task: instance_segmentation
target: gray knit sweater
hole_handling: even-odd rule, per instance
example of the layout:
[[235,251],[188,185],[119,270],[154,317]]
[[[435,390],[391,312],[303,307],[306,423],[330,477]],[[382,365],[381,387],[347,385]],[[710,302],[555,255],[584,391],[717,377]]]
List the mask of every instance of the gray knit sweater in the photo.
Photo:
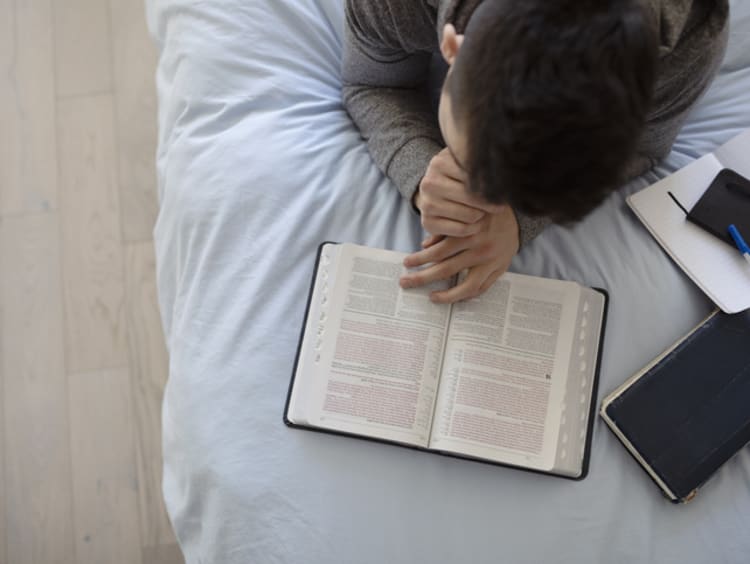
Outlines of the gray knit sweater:
[[[446,23],[453,23],[460,34],[481,0],[346,0],[346,35],[343,60],[343,101],[350,115],[359,128],[377,165],[396,185],[404,198],[411,199],[432,157],[444,147],[435,112],[427,88],[433,56],[439,52],[439,36]],[[659,73],[651,112],[636,158],[628,166],[629,179],[644,172],[667,154],[691,107],[710,83],[722,59],[727,39],[728,0],[644,0],[654,13],[661,37]],[[550,222],[545,218],[536,218],[517,213],[522,245],[537,235]]]

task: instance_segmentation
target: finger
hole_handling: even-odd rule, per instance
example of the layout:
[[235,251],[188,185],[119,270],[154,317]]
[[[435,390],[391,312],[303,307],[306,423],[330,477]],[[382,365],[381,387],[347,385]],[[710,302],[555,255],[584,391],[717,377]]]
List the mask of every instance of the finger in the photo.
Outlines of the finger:
[[468,243],[466,239],[451,238],[447,238],[434,245],[421,251],[411,254],[404,259],[404,265],[409,268],[419,267],[431,263],[436,263],[444,260],[468,248]]
[[423,213],[435,215],[444,215],[448,216],[452,213],[436,206],[449,204],[466,206],[471,209],[462,212],[472,214],[476,217],[476,210],[486,214],[484,207],[488,210],[496,211],[500,206],[486,202],[483,197],[468,190],[468,177],[450,156],[445,158],[434,158],[420,183],[417,199],[419,209]]
[[490,288],[504,273],[506,269],[499,269],[492,272],[487,278],[480,286],[478,295],[482,294]]
[[483,196],[470,190],[467,182],[457,187],[452,184],[449,186],[444,186],[445,189],[452,188],[451,192],[445,194],[445,198],[455,203],[463,205],[475,210],[479,210],[484,213],[500,213],[507,205],[496,204],[488,202]]
[[466,253],[459,253],[447,259],[421,270],[411,272],[401,277],[400,284],[402,288],[410,288],[423,286],[435,282],[449,279],[456,274],[467,267],[467,260]]
[[456,161],[451,152],[448,148],[444,148],[437,156],[434,161],[434,167],[445,175],[463,184],[468,180],[468,174]]
[[496,214],[505,211],[509,208],[508,204],[499,204],[490,202],[482,195],[470,189],[469,184],[469,178],[458,184],[452,181],[436,179],[435,186],[443,197],[448,200],[486,213]]
[[420,192],[444,199],[446,199],[475,208],[487,213],[499,213],[505,205],[489,203],[481,196],[469,190],[469,180],[468,173],[458,164],[450,151],[446,147],[431,160],[426,173],[420,184]]
[[461,283],[447,290],[432,292],[429,298],[435,303],[452,303],[476,297],[486,289],[482,290],[483,284],[487,279],[486,269],[479,266],[470,269],[468,274]]
[[450,199],[450,194],[436,195],[433,197],[428,196],[422,199],[420,211],[423,216],[444,217],[463,223],[471,224],[481,220],[485,216],[486,212],[478,208],[467,205]]
[[468,198],[464,180],[456,179],[444,165],[441,167],[430,168],[425,175],[420,183],[419,190],[421,195],[420,202],[420,210],[430,212],[430,206],[434,206],[441,202],[449,202],[460,203]]
[[454,237],[465,237],[473,235],[479,232],[482,227],[481,222],[473,223],[469,224],[456,221],[451,219],[440,217],[422,216],[422,227],[429,233],[435,235],[440,235]]
[[505,211],[509,206],[506,204],[496,204],[487,202],[483,200],[481,203],[472,205],[474,207],[483,211],[490,214],[497,214]]
[[442,235],[430,235],[429,237],[422,241],[421,245],[423,249],[429,248],[434,245],[443,240],[446,237]]

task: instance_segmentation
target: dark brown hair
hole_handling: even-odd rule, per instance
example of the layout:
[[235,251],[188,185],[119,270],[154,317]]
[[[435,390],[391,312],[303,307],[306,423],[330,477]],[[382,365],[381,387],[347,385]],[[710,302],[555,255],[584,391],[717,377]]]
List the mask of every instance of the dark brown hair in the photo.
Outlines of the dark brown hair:
[[547,215],[560,222],[577,221],[599,204],[621,181],[625,165],[634,155],[649,109],[658,60],[658,40],[655,23],[638,0],[485,0],[472,16],[446,88],[451,97],[455,121],[467,138],[467,163],[471,188],[493,203],[508,203],[518,210],[531,215]]

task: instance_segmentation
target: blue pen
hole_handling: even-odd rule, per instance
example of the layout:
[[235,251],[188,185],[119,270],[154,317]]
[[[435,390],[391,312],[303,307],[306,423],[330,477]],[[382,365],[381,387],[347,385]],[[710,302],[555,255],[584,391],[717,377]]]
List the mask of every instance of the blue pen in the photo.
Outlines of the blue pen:
[[736,245],[739,250],[743,255],[747,262],[750,264],[750,248],[742,237],[738,230],[734,224],[733,224],[728,227],[729,232],[733,239]]

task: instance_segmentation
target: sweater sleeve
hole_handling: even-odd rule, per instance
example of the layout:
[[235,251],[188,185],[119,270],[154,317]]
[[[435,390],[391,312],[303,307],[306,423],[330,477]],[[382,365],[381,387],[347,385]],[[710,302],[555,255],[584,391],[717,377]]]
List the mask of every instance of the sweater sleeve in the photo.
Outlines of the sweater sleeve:
[[663,2],[659,0],[650,0],[658,18],[661,38],[658,77],[655,85],[651,109],[636,154],[626,167],[624,180],[629,180],[643,173],[669,154],[676,138],[695,104],[711,84],[723,60],[728,40],[728,20],[729,8],[727,0],[697,0],[690,2]]
[[347,0],[346,9],[345,41],[342,68],[343,89],[342,94],[344,105],[366,141],[370,152],[381,171],[393,180],[402,195],[410,201],[432,157],[442,149],[443,144],[437,121],[432,110],[427,85],[432,54],[437,48],[436,9],[425,0]]

